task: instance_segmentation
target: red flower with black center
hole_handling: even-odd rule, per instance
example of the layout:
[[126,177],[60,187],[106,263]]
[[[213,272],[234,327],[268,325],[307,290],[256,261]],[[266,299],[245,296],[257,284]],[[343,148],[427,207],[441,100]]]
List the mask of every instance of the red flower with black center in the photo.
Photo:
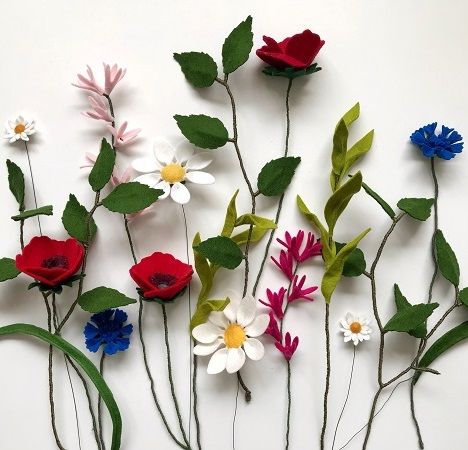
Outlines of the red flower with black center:
[[167,253],[156,252],[151,255],[142,259],[139,263],[131,267],[129,271],[132,278],[140,288],[144,297],[149,299],[158,298],[165,300],[171,300],[184,290],[191,280],[193,274],[193,270],[192,266],[184,263]]
[[65,241],[54,240],[46,236],[42,236],[33,238],[16,257],[16,265],[17,269],[33,278],[43,284],[51,287],[58,286],[72,277],[80,268],[82,264],[84,255],[84,248],[76,239],[72,238]]
[[278,69],[292,68],[295,69],[304,69],[309,67],[313,62],[325,42],[316,34],[309,30],[306,30],[301,33],[289,37],[278,43],[273,38],[266,36],[262,37],[266,45],[256,51],[257,56],[270,65]]

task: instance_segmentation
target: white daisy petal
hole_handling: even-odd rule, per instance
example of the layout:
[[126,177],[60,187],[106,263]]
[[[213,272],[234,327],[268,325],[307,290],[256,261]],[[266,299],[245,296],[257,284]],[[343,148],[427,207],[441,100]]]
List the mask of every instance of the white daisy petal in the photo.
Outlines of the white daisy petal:
[[182,164],[186,163],[192,156],[194,152],[193,148],[191,147],[187,144],[180,144],[175,150],[175,157],[176,161]]
[[142,175],[134,179],[133,181],[141,183],[150,186],[148,187],[153,187],[159,183],[160,179],[159,175],[158,175],[154,173],[152,173],[148,174]]
[[237,312],[237,323],[244,327],[248,326],[254,319],[257,311],[256,301],[251,295],[247,295],[240,303]]
[[354,317],[351,313],[347,313],[345,319],[348,325],[349,325],[355,321],[354,318]]
[[193,351],[194,354],[200,356],[206,356],[211,354],[215,352],[221,344],[223,340],[219,339],[218,340],[211,344],[198,344],[194,346]]
[[208,322],[197,326],[192,330],[192,336],[199,342],[203,344],[209,344],[214,343],[221,335],[222,337],[223,331],[218,327],[211,323]]
[[212,158],[209,153],[205,152],[206,153],[198,153],[192,157],[188,160],[186,166],[187,170],[198,170],[206,168],[207,166],[211,164],[212,160]]
[[263,358],[265,352],[263,344],[258,340],[253,338],[249,338],[244,342],[243,346],[246,354],[251,360],[257,361]]
[[163,180],[161,180],[153,187],[156,189],[160,189],[164,191],[164,195],[163,193],[159,198],[160,200],[164,199],[168,197],[171,191],[171,187],[169,183]]
[[340,319],[340,323],[344,329],[348,329],[349,327],[349,325],[345,319]]
[[171,188],[171,198],[177,203],[181,204],[185,204],[189,202],[190,200],[190,193],[186,186],[181,183],[175,183]]
[[188,171],[185,176],[187,180],[195,184],[199,184],[206,185],[212,184],[216,181],[215,180],[214,176],[206,172],[200,171]]
[[214,311],[212,312],[211,312],[208,318],[209,322],[210,322],[219,327],[223,329],[225,329],[229,324],[229,322],[223,311]]
[[155,140],[153,148],[154,150],[154,154],[157,160],[161,163],[165,165],[169,164],[173,161],[175,153],[175,149],[170,143],[163,139],[160,138]]
[[257,337],[263,334],[266,330],[268,326],[270,318],[268,314],[260,314],[247,326],[246,326],[244,330],[247,335],[251,337]]
[[226,365],[226,371],[229,373],[234,373],[238,371],[244,365],[245,361],[245,351],[241,348],[232,348],[228,349]]
[[216,374],[222,372],[226,367],[228,352],[228,348],[223,348],[216,351],[212,356],[208,364],[207,371],[208,374]]
[[156,161],[154,157],[141,157],[143,158],[138,158],[133,161],[132,162],[132,166],[137,172],[144,173],[149,173],[157,171],[161,168],[160,164]]

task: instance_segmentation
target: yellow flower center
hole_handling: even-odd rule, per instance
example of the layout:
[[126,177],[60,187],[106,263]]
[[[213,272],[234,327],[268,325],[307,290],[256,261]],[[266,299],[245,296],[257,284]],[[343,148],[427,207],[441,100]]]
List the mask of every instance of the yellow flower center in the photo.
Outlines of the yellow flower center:
[[362,329],[362,325],[358,322],[354,322],[350,324],[349,328],[352,333],[356,334],[360,333]]
[[21,123],[17,125],[16,125],[14,129],[14,132],[17,134],[19,134],[25,131],[25,125]]
[[181,182],[185,179],[186,169],[180,165],[176,163],[171,163],[173,164],[169,164],[162,168],[161,172],[161,176],[164,181],[171,183]]
[[224,341],[227,348],[240,348],[246,339],[246,335],[243,329],[240,325],[236,324],[230,324],[226,329],[224,335]]

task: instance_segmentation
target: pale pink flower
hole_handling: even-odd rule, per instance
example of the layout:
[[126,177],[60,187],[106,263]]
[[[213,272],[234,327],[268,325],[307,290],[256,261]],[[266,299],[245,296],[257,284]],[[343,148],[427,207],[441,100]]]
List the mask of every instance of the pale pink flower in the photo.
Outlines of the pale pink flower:
[[109,125],[108,128],[112,134],[114,138],[114,146],[117,148],[122,147],[128,145],[134,141],[137,137],[141,130],[142,129],[137,129],[131,130],[127,132],[126,131],[128,124],[126,120],[121,126],[117,129]]
[[82,113],[87,117],[98,120],[102,120],[111,123],[115,120],[110,113],[107,102],[103,101],[102,97],[93,96],[89,96],[88,99],[92,110],[87,111]]
[[127,169],[120,174],[120,173],[117,168],[114,168],[111,178],[111,183],[115,186],[116,186],[123,183],[127,183],[131,180],[133,172],[131,167],[127,167]]
[[93,167],[96,161],[97,157],[95,154],[88,152],[86,152],[85,155],[85,160],[83,163],[80,167],[81,169],[84,168],[88,168]]
[[72,85],[81,89],[87,90],[95,93],[99,95],[104,95],[105,91],[97,82],[95,78],[92,70],[88,64],[87,69],[88,79],[83,75],[79,74],[77,75],[78,79],[78,83],[72,83]]
[[105,79],[105,94],[109,95],[115,87],[120,80],[124,77],[126,73],[126,69],[120,68],[115,64],[111,67],[109,64],[103,63],[104,67]]

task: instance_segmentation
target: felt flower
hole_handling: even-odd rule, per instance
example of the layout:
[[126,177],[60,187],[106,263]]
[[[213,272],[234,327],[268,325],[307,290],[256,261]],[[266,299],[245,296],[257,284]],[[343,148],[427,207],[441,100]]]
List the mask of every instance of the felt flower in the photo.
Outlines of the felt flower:
[[440,133],[436,135],[437,122],[424,126],[415,131],[410,137],[411,142],[416,145],[421,149],[424,156],[431,158],[437,156],[442,159],[449,160],[453,158],[462,151],[464,145],[462,136],[452,128],[449,128],[443,125]]
[[288,251],[281,250],[280,252],[279,261],[273,257],[271,257],[272,260],[277,266],[285,275],[289,280],[293,280],[293,271],[294,259],[292,253]]
[[194,155],[193,149],[184,145],[176,148],[166,141],[159,139],[154,143],[154,156],[136,159],[132,164],[134,169],[138,172],[146,174],[138,177],[134,180],[136,181],[164,191],[163,195],[158,198],[162,199],[166,198],[170,195],[173,200],[180,204],[185,204],[189,202],[190,198],[190,193],[185,184],[189,182],[197,184],[212,184],[215,180],[211,174],[200,170],[208,166],[212,161],[211,157],[206,153],[198,153]]
[[8,139],[9,143],[13,143],[19,140],[29,141],[29,137],[36,132],[34,120],[28,121],[24,117],[20,115],[16,119],[12,121],[10,120],[6,122],[3,138]]
[[102,120],[111,123],[115,120],[114,119],[110,112],[108,108],[108,104],[101,97],[95,96],[89,96],[88,99],[91,107],[91,111],[82,112],[86,117],[91,118],[97,120]]
[[[110,181],[114,187],[120,184],[129,182],[131,180],[133,172],[131,167],[127,167],[122,173],[115,167],[114,167]],[[79,168],[88,168],[93,167],[96,161],[97,157],[94,153],[86,152],[85,156],[85,160]]]
[[284,297],[287,291],[284,287],[281,287],[278,292],[273,292],[269,289],[266,290],[268,301],[259,300],[259,302],[268,307],[272,310],[278,319],[283,319],[284,315],[283,309]]
[[126,120],[119,128],[115,128],[110,125],[108,127],[109,131],[110,131],[114,138],[114,147],[121,148],[130,144],[136,139],[141,130],[142,129],[135,129],[128,131],[126,131],[128,124]]
[[78,73],[78,82],[71,85],[100,95],[110,95],[110,94],[117,84],[124,76],[126,72],[126,69],[119,68],[115,63],[112,67],[109,64],[103,63],[104,69],[104,77],[105,87],[103,88],[96,80],[93,72],[89,65],[87,67],[87,77]]
[[273,38],[266,36],[262,37],[266,45],[256,51],[257,56],[271,66],[278,69],[292,68],[295,69],[304,69],[310,67],[318,53],[325,42],[321,39],[319,35],[314,33],[309,30],[306,30],[301,33],[289,37],[278,43]]
[[291,339],[291,335],[288,331],[285,336],[285,340],[284,344],[280,342],[275,342],[275,345],[278,350],[283,354],[284,358],[288,361],[290,361],[298,346],[299,342],[299,337],[296,336],[294,339]]
[[16,266],[18,270],[32,277],[39,282],[46,286],[53,287],[61,285],[72,277],[80,268],[82,264],[84,255],[84,248],[76,239],[72,238],[62,241],[54,240],[46,236],[41,236],[33,238],[16,257]]
[[314,286],[303,288],[306,278],[304,274],[298,283],[298,275],[295,275],[292,283],[290,292],[288,298],[288,302],[292,302],[300,299],[310,301],[314,301],[314,299],[307,295],[317,290],[319,286]]
[[303,247],[304,236],[305,238],[305,233],[303,230],[299,230],[295,237],[293,236],[286,230],[284,240],[277,238],[278,242],[291,252],[297,262],[303,262],[307,260],[312,257],[321,255],[322,247],[320,242],[315,240],[315,237],[310,231],[307,236],[307,240]]
[[241,300],[235,295],[229,295],[230,301],[224,310],[211,312],[206,323],[197,326],[192,330],[192,335],[199,343],[194,348],[194,354],[204,356],[212,354],[207,369],[208,374],[216,374],[225,370],[229,373],[234,373],[241,369],[245,362],[246,356],[255,361],[260,360],[264,355],[264,346],[257,338],[265,332],[269,323],[269,316],[265,314],[259,314],[257,308],[255,300],[250,294]]
[[128,349],[130,342],[129,337],[134,329],[132,324],[124,325],[128,318],[127,313],[119,309],[109,309],[102,312],[92,315],[90,319],[92,323],[88,322],[84,329],[84,335],[86,339],[85,343],[88,350],[95,353],[103,345],[103,352],[108,355],[113,355],[119,351],[124,351]]
[[275,339],[277,341],[281,342],[282,340],[282,335],[279,329],[277,320],[275,319],[274,314],[271,310],[269,316],[269,323],[265,332],[265,334],[269,335]]
[[341,325],[340,330],[344,335],[344,342],[354,341],[353,342],[356,347],[359,342],[365,341],[370,339],[370,334],[372,333],[372,329],[368,326],[370,322],[368,318],[355,315],[351,313],[347,313],[345,317],[340,320]]
[[172,255],[166,253],[156,252],[151,255],[142,259],[139,263],[132,266],[129,272],[132,278],[140,288],[142,296],[147,299],[160,299],[164,301],[170,301],[182,293],[191,280],[193,273],[192,266],[181,262]]

